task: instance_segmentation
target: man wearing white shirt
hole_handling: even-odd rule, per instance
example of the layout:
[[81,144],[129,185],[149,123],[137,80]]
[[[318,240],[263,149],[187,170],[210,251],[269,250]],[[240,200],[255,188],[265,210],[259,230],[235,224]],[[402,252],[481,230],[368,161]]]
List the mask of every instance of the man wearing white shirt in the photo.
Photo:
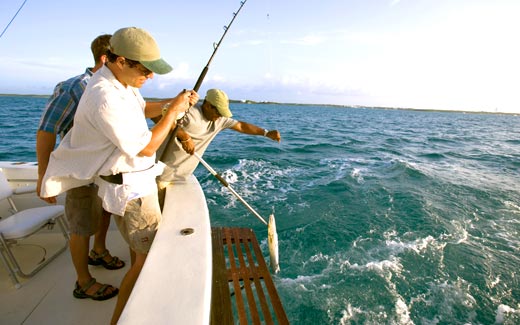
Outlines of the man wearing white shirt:
[[[162,164],[155,164],[155,153],[176,123],[177,116],[199,100],[195,91],[183,91],[173,99],[146,104],[138,89],[155,73],[164,74],[172,70],[171,66],[162,59],[157,43],[147,31],[139,28],[129,27],[116,31],[110,41],[111,45],[106,65],[93,75],[80,101],[74,120],[74,126],[52,154],[43,182],[41,197],[53,197],[68,189],[94,182],[99,186],[98,195],[102,198],[104,209],[112,213],[121,233],[129,245],[133,257],[131,267],[123,279],[111,323],[117,322],[141,270],[161,219],[161,214],[158,202],[155,177],[162,173]],[[167,108],[164,115],[150,131],[145,118],[161,116],[162,108]]]
[[[72,295],[81,299],[88,298],[96,300],[104,300],[109,299],[117,295],[118,291],[114,286],[97,282],[90,272],[89,265],[101,265],[110,270],[116,270],[124,267],[125,263],[116,256],[112,256],[106,246],[106,238],[111,219],[111,213],[102,210],[102,200],[98,197],[96,184],[90,184],[86,186],[77,187],[67,191],[65,201],[65,211],[69,228],[69,247],[72,263],[76,272],[76,284]],[[37,193],[40,193],[42,181],[52,152],[56,146],[58,134],[61,140],[72,126],[74,116],[81,97],[92,75],[103,66],[106,60],[106,53],[110,45],[111,34],[104,34],[95,38],[91,44],[91,50],[94,58],[95,66],[91,68],[87,68],[83,74],[75,76],[57,84],[52,95],[46,105],[40,121],[36,137],[36,149],[38,165],[38,172]],[[55,198],[47,199],[45,201],[52,204],[56,203]],[[94,237],[92,248],[89,255],[91,237]],[[77,287],[85,289],[83,293],[78,294]]]

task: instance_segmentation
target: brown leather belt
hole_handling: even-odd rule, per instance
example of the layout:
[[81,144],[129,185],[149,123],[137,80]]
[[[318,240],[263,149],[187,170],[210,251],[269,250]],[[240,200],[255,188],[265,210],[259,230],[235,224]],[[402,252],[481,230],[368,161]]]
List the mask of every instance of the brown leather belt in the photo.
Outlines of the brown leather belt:
[[114,175],[110,175],[104,176],[105,175],[100,175],[100,178],[110,183],[116,184],[120,185],[123,184],[123,174],[121,173],[119,173]]

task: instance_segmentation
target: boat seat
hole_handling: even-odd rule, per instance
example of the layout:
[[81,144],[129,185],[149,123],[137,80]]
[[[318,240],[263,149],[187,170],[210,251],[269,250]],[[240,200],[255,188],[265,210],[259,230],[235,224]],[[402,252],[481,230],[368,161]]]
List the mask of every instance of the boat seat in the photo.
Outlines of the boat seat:
[[[18,211],[13,198],[18,194],[28,193],[22,189],[13,190],[10,185],[3,172],[0,170],[0,200],[8,200],[11,215],[0,219],[0,257],[10,276],[16,288],[21,287],[18,277],[25,278],[30,278],[55,258],[67,248],[69,239],[67,225],[64,216],[64,206],[60,205],[56,205],[25,209]],[[64,237],[64,244],[55,253],[50,256],[45,256],[42,261],[36,263],[35,267],[28,271],[22,271],[19,261],[11,248],[17,245],[23,240],[35,234],[46,227],[52,228],[57,223]]]

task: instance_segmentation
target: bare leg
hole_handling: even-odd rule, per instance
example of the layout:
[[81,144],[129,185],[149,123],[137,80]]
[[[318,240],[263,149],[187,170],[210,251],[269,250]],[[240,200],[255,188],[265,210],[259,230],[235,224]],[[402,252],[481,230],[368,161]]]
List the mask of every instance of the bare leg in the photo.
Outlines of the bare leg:
[[112,267],[117,267],[116,269],[123,267],[126,264],[121,260],[117,259],[113,261],[114,257],[108,252],[106,246],[106,242],[107,232],[110,225],[110,221],[111,213],[104,210],[103,209],[101,217],[99,221],[99,227],[97,232],[95,233],[94,238],[93,251],[99,255],[104,255],[103,260],[107,263],[114,263]]
[[77,276],[77,280],[80,285],[88,283],[92,277],[89,272],[88,267],[89,236],[80,236],[76,234],[71,234],[70,237],[69,244],[71,255],[72,261],[76,270]]
[[131,249],[129,249],[130,253],[131,260],[131,264],[132,266],[135,262],[136,258],[136,253]]
[[106,250],[106,237],[110,222],[111,213],[103,210],[102,217],[101,216],[98,232],[95,233],[94,237],[94,241],[93,248],[96,253],[101,254]]
[[[77,275],[77,281],[80,287],[85,286],[92,278],[88,268],[88,260],[89,242],[90,236],[80,236],[76,234],[71,234],[70,237],[69,244],[71,255],[72,261],[74,265]],[[96,283],[87,290],[86,294],[94,294],[101,287],[101,283]],[[116,289],[110,288],[109,293]]]
[[120,290],[114,312],[112,317],[111,324],[117,324],[118,321],[127,302],[140,273],[146,259],[147,254],[135,253],[135,262],[133,263],[123,279],[120,286]]

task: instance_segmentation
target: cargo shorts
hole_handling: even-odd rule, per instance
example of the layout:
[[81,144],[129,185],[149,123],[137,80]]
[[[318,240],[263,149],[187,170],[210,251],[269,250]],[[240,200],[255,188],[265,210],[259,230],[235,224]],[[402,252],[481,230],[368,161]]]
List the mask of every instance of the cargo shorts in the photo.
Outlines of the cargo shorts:
[[81,236],[93,236],[99,229],[103,209],[102,208],[102,200],[97,196],[98,188],[94,183],[89,185],[83,186],[71,189],[66,192],[65,207],[65,212],[67,219],[70,233]]
[[156,234],[157,230],[162,218],[161,210],[159,204],[157,193],[154,193],[147,196],[131,200],[127,203],[124,216],[120,216],[114,215],[114,219],[123,237],[133,251],[143,254],[147,254],[149,251]]

